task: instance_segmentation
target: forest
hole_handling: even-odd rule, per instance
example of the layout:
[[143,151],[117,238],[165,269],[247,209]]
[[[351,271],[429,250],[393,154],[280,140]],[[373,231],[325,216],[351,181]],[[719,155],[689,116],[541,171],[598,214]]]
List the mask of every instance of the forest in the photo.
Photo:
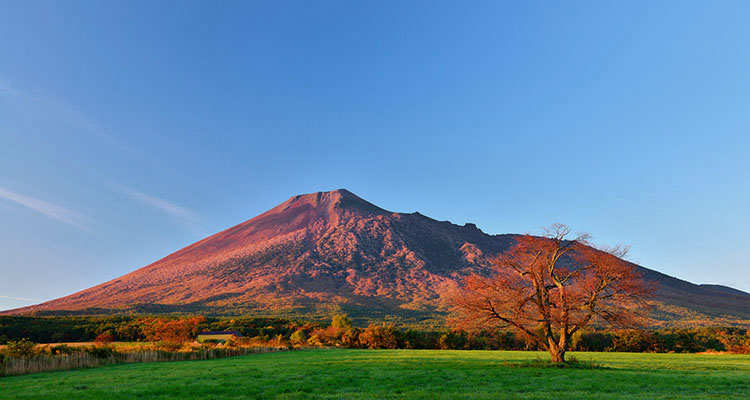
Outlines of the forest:
[[[346,315],[334,315],[330,321],[310,321],[275,318],[251,317],[205,317],[199,316],[181,317],[118,315],[114,316],[57,316],[53,317],[13,316],[0,316],[0,345],[23,339],[38,343],[59,343],[92,342],[98,340],[124,342],[164,342],[188,340],[201,331],[239,331],[242,335],[238,342],[300,347],[305,346],[396,349],[507,350],[541,350],[533,342],[511,330],[429,330],[395,326],[388,324],[371,324],[366,327],[355,327]],[[750,330],[734,327],[701,327],[697,328],[633,329],[604,329],[590,328],[576,333],[572,338],[571,349],[577,351],[673,353],[717,352],[750,353]],[[184,338],[176,339],[175,332],[185,331]]]

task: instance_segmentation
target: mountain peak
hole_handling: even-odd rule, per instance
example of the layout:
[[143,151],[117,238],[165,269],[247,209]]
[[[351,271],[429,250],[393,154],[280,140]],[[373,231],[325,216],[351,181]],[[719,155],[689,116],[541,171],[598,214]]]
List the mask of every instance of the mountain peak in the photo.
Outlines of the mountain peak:
[[387,213],[387,211],[370,203],[351,192],[343,188],[337,190],[296,195],[280,205],[284,209],[293,208],[301,206],[311,206],[317,208],[323,208],[332,211],[336,208],[345,209],[356,209],[373,213]]

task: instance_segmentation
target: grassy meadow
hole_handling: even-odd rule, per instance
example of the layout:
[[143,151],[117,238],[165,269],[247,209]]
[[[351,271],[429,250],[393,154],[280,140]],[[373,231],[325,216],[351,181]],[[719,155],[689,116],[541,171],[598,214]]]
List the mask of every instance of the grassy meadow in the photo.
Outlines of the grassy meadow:
[[625,398],[629,399],[708,398],[745,398],[750,391],[750,355],[693,354],[579,353],[570,354],[588,366],[590,361],[598,366],[591,368],[559,368],[542,365],[536,360],[547,360],[549,355],[534,352],[490,351],[382,350],[313,349],[199,361],[123,364],[87,369],[52,372],[0,378],[0,398],[7,399],[284,399],[364,399],[381,398],[404,399],[492,399],[501,398],[538,399]]

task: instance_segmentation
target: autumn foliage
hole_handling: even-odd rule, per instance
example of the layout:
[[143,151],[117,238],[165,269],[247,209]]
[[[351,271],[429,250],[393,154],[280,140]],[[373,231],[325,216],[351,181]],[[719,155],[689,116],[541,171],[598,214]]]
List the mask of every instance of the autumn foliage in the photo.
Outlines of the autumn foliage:
[[139,321],[142,333],[148,341],[159,342],[174,344],[181,344],[192,340],[200,331],[199,327],[201,323],[205,322],[205,318],[201,316],[175,319],[153,318],[144,318]]
[[359,336],[359,341],[362,347],[377,349],[394,349],[399,347],[399,331],[392,325],[385,325],[370,324]]
[[111,333],[107,332],[103,332],[105,333],[100,333],[94,340],[95,343],[99,344],[103,344],[110,343],[114,341],[114,337]]
[[569,240],[570,229],[563,225],[553,225],[544,237],[525,235],[519,238],[513,247],[493,260],[493,271],[489,276],[471,275],[465,281],[465,285],[452,294],[453,314],[451,324],[457,328],[478,329],[512,327],[528,339],[549,351],[554,362],[564,362],[565,353],[569,348],[572,335],[592,323],[622,327],[639,325],[645,321],[643,310],[647,308],[645,300],[653,289],[642,280],[633,266],[622,259],[626,252],[625,248],[597,249],[591,247],[585,234]]

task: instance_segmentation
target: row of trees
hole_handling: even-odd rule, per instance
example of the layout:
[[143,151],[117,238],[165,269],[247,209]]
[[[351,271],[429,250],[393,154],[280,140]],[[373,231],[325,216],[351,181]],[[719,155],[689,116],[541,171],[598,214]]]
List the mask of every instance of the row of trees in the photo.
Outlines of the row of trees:
[[194,333],[200,330],[232,330],[239,331],[245,336],[275,336],[279,334],[288,335],[300,327],[310,328],[324,325],[323,323],[303,322],[274,318],[241,317],[237,318],[169,317],[119,315],[117,316],[72,316],[36,317],[0,316],[0,346],[8,341],[24,338],[40,343],[89,342],[94,341],[99,335],[103,338],[110,337],[112,341],[134,342],[139,341],[154,341],[155,336],[168,337],[174,335],[185,335],[185,330],[194,337]]
[[[548,350],[536,341],[510,330],[446,331],[425,331],[410,329],[399,329],[389,325],[371,325],[364,329],[355,328],[350,325],[332,325],[328,327],[309,330],[300,329],[289,335],[288,344],[295,346],[334,346],[379,349],[445,349],[468,350]],[[580,330],[571,336],[569,350],[581,351],[638,352],[671,352],[682,353],[712,351],[726,351],[738,353],[750,353],[750,331],[738,328],[697,328],[693,329],[630,330]]]
[[[227,345],[239,346],[308,347],[313,346],[382,349],[445,349],[468,350],[547,350],[536,342],[509,330],[449,331],[428,331],[412,329],[399,329],[391,325],[371,325],[363,329],[355,327],[345,315],[338,315],[333,317],[330,325],[290,323],[283,330],[271,329],[261,329],[258,335],[242,337]],[[580,330],[571,336],[570,349],[578,351],[636,352],[672,352],[683,353],[713,351],[723,351],[750,354],[750,330],[736,328],[697,328],[690,329],[632,330]],[[150,342],[156,342],[161,349],[176,350],[187,342],[192,342],[206,320],[202,317],[172,319],[156,318],[142,319],[143,337]],[[36,343],[25,338],[8,341],[5,351],[8,355],[30,355]],[[107,332],[98,335],[93,342],[105,345],[115,339]],[[49,347],[53,354],[66,351],[68,347],[63,345]]]

